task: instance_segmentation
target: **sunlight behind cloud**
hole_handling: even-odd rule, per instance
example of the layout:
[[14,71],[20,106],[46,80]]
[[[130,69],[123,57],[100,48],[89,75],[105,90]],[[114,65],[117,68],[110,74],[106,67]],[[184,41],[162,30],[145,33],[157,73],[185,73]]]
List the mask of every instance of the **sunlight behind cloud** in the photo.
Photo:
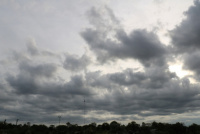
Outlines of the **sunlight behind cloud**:
[[181,78],[185,77],[185,76],[190,74],[191,72],[184,70],[182,70],[182,65],[180,64],[174,64],[169,66],[169,70],[172,72],[175,72],[177,76]]

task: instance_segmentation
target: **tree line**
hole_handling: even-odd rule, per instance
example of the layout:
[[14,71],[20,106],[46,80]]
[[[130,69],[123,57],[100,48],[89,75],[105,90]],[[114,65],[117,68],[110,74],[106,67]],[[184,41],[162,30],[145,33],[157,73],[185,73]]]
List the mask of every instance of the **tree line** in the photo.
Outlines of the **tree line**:
[[189,126],[186,126],[182,123],[178,122],[174,124],[155,122],[138,124],[134,121],[131,122],[126,125],[121,124],[116,121],[112,121],[111,123],[103,123],[98,125],[95,123],[93,123],[81,126],[76,124],[72,124],[68,122],[64,125],[59,125],[57,126],[53,125],[47,126],[42,124],[38,125],[36,124],[30,125],[30,123],[23,124],[15,124],[3,122],[0,122],[0,134],[200,134],[200,125],[196,124],[193,124]]

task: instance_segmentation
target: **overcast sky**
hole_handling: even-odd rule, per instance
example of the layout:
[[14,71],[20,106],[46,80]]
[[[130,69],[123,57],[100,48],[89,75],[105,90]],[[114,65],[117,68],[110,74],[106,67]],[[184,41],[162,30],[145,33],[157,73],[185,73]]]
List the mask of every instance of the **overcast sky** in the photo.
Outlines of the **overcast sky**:
[[[151,122],[155,121],[172,123],[177,122],[182,122],[186,124],[196,123],[200,123],[200,88],[199,84],[200,78],[200,20],[199,16],[200,12],[200,1],[186,0],[91,0],[80,0],[76,1],[66,0],[15,0],[1,0],[0,5],[0,121],[7,119],[7,122],[14,122],[19,118],[19,123],[32,122],[30,123],[58,124],[58,116],[61,116],[61,123],[64,124],[67,122],[83,124],[85,117],[86,123],[96,122],[99,123],[115,121],[125,124],[133,120],[139,123],[144,122]],[[84,97],[86,102],[85,105],[86,113],[84,117]]]

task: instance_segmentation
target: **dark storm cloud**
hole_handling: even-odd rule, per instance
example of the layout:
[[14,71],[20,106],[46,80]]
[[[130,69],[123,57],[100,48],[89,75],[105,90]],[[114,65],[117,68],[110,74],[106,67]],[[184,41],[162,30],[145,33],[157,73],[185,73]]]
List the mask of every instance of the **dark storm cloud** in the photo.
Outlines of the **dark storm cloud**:
[[172,40],[172,44],[173,44],[175,49],[180,53],[191,52],[197,49],[200,49],[200,37],[199,39],[200,33],[200,21],[199,17],[200,9],[200,2],[199,0],[195,0],[194,2],[194,6],[191,6],[188,11],[185,12],[186,19],[183,20],[180,25],[179,25],[174,29],[171,32],[170,30],[170,35]]
[[[81,34],[82,36],[88,44],[90,48],[96,55],[98,60],[102,62],[115,59],[122,59],[133,58],[139,60],[143,65],[148,66],[152,64],[161,65],[161,66],[165,64],[165,60],[164,56],[167,52],[165,47],[164,46],[160,41],[156,34],[152,32],[148,32],[147,30],[143,29],[133,30],[128,36],[126,33],[120,26],[115,16],[108,16],[110,23],[104,22],[104,18],[98,12],[98,11],[93,8],[92,8],[90,15],[90,23],[92,23],[94,27],[92,30],[92,28],[86,29]],[[99,21],[102,23],[97,23]],[[110,9],[109,12],[111,12]],[[118,27],[115,26],[117,25]]]
[[63,66],[66,70],[75,71],[83,70],[87,68],[86,67],[90,64],[90,58],[88,56],[84,55],[80,57],[76,55],[68,55],[70,54],[66,55],[65,62],[64,60]]

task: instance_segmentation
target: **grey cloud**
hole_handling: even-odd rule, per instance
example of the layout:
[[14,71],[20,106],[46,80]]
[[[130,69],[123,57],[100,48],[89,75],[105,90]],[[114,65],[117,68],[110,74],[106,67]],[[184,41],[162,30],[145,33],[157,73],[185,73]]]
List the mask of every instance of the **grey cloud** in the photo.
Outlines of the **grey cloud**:
[[187,52],[189,53],[195,50],[200,48],[200,37],[199,39],[200,31],[200,21],[199,17],[200,9],[200,2],[199,0],[195,0],[194,2],[194,6],[191,6],[185,13],[186,19],[183,20],[180,25],[179,25],[174,29],[171,32],[170,30],[170,35],[172,40],[172,44],[174,45],[175,52],[176,51],[180,53],[184,53]]
[[[176,83],[170,82],[171,86],[167,86],[162,89],[160,89],[157,91],[151,91],[145,90],[144,92],[142,89],[140,93],[138,90],[138,93],[130,92],[124,96],[123,94],[119,95],[119,94],[112,98],[114,103],[110,108],[109,110],[113,109],[113,112],[117,114],[129,115],[130,114],[137,114],[140,116],[161,115],[169,115],[172,113],[182,113],[187,112],[190,110],[195,111],[199,106],[196,102],[200,99],[198,96],[199,92],[197,87],[190,87],[190,89],[184,88]],[[142,112],[147,111],[151,112],[149,114],[145,114]]]
[[[1,106],[6,104],[11,106],[9,108],[5,107],[4,112],[7,111],[5,114],[16,118],[20,118],[20,121],[29,121],[39,123],[43,122],[47,123],[52,120],[53,117],[55,117],[55,113],[60,112],[62,113],[68,111],[73,111],[72,114],[78,111],[82,111],[83,107],[84,107],[83,102],[84,96],[89,97],[95,93],[86,85],[86,82],[83,76],[79,75],[71,77],[68,82],[54,82],[50,79],[55,77],[53,76],[47,78],[46,76],[42,79],[49,79],[49,81],[45,81],[41,80],[41,76],[33,75],[29,75],[29,69],[24,69],[22,66],[21,68],[25,70],[19,72],[18,76],[9,75],[6,80],[10,86],[14,89],[8,94],[11,98],[15,96],[13,99],[9,100],[9,98],[0,99],[5,103],[0,103]],[[80,119],[80,113],[72,117],[69,115],[65,115],[64,119],[65,118],[70,120],[70,122],[74,122],[76,117],[77,120]],[[7,95],[1,88],[1,90],[4,94],[1,95]],[[38,118],[38,115],[42,115],[42,118]],[[7,90],[10,88],[6,86]],[[13,103],[7,103],[11,101]],[[14,118],[8,118],[11,120]],[[76,122],[79,123],[81,122]]]
[[31,39],[27,42],[27,48],[28,52],[32,55],[36,55],[39,54],[39,51],[37,47],[36,48],[36,44],[35,40]]
[[76,97],[91,96],[95,94],[95,92],[91,87],[87,85],[87,81],[85,79],[82,75],[75,75],[70,77],[69,81],[56,81],[58,82],[50,81],[44,82],[40,84],[38,88],[40,89],[40,94],[49,97],[51,97],[58,100],[59,101],[63,99],[63,102],[66,98],[68,100],[72,100],[76,98]]
[[147,68],[145,71],[146,74],[148,79],[149,80],[145,81],[141,84],[143,87],[148,89],[149,88],[154,89],[161,88],[165,86],[167,86],[165,85],[169,83],[168,82],[174,78],[176,79],[178,78],[175,73],[170,72],[168,68],[165,66],[158,67],[156,66],[152,66],[154,67]]
[[163,44],[159,41],[159,39],[155,33],[146,31],[147,30],[134,30],[129,36],[124,32],[123,31],[119,31],[118,35],[117,35],[119,40],[123,43],[123,47],[122,48],[118,50],[119,55],[122,55],[122,57],[132,57],[137,59],[142,63],[147,66],[153,63],[161,66],[165,64],[165,60],[164,56],[166,53],[166,49]]
[[88,88],[84,79],[81,75],[79,76],[73,76],[71,77],[69,82],[53,82],[52,79],[56,80],[53,74],[55,72],[56,68],[50,64],[46,64],[35,66],[24,63],[25,64],[20,64],[20,71],[18,75],[16,76],[11,75],[7,76],[7,81],[11,87],[12,86],[15,89],[16,93],[23,95],[24,94],[40,94],[44,95],[45,94],[51,96],[57,97],[59,95],[63,96],[63,94],[66,94],[70,96],[77,95],[83,95],[87,96],[93,94],[89,86]]
[[[44,63],[43,59],[44,60],[51,59],[51,63],[56,63],[56,61],[60,60],[62,54],[58,54],[54,52],[40,48],[37,46],[34,40],[30,40],[26,46],[27,51],[20,51],[12,50],[9,56],[10,57],[5,57],[5,59],[0,61],[4,65],[13,63],[13,62],[17,65],[21,63],[28,63],[35,62],[34,64],[42,62]],[[46,64],[46,61],[45,62]]]
[[13,51],[12,53],[11,60],[13,60],[19,62],[29,61],[30,60],[30,56],[29,58],[25,53],[21,53],[17,51]]
[[104,88],[110,90],[108,89],[112,89],[112,82],[109,82],[109,80],[108,75],[102,75],[100,71],[96,71],[98,72],[87,72],[86,76],[85,77],[87,81],[88,84],[93,88]]
[[80,57],[76,55],[68,55],[70,54],[66,55],[65,62],[64,60],[63,66],[66,70],[75,71],[83,70],[86,69],[86,68],[90,63],[91,62],[89,57],[87,55],[83,55]]
[[64,89],[66,90],[66,93],[77,95],[90,95],[92,94],[92,90],[91,92],[90,87],[87,87],[86,82],[83,78],[82,76],[73,76],[69,82],[64,85]]
[[96,9],[98,8],[93,7],[87,12],[87,16],[90,23],[92,25],[97,29],[105,33],[106,32],[110,33],[111,32],[110,30],[118,29],[120,27],[120,23],[118,19],[116,17],[113,12],[109,7],[105,6],[102,8]]
[[197,52],[191,53],[193,54],[188,54],[185,56],[184,57],[184,66],[185,64],[184,69],[188,69],[193,71],[199,75],[200,73],[200,67],[199,69],[200,63],[200,54],[198,50]]
[[109,76],[109,79],[114,82],[118,83],[120,85],[128,85],[137,84],[141,84],[141,81],[145,80],[146,78],[145,74],[141,72],[137,72],[135,73],[130,69],[125,70],[124,72],[112,74]]
[[[133,58],[139,60],[142,64],[146,66],[150,66],[152,64],[163,65],[165,64],[165,60],[164,56],[167,52],[165,47],[164,46],[159,40],[159,39],[155,33],[144,30],[143,29],[133,30],[130,35],[127,35],[121,27],[117,28],[111,28],[113,23],[117,25],[119,24],[117,23],[113,16],[108,16],[112,22],[111,24],[104,22],[101,19],[101,23],[97,25],[95,22],[94,26],[96,26],[92,29],[93,28],[84,29],[86,30],[81,33],[82,36],[88,44],[90,48],[96,55],[98,60],[102,62],[115,59],[122,59]],[[91,17],[95,20],[96,19],[98,20],[102,18],[101,16],[100,18],[98,13],[97,15],[93,13]],[[102,27],[107,30],[102,30],[98,27]],[[92,9],[90,12],[94,12]]]
[[[38,107],[38,105],[30,105],[27,103],[21,102],[21,103],[23,110],[19,109],[0,109],[1,113],[1,114],[9,116],[11,118],[7,118],[7,122],[11,122],[15,123],[15,119],[19,119],[19,124],[23,124],[29,122],[31,122],[31,124],[40,124],[44,123],[46,125],[51,125],[49,124],[57,125],[58,123],[58,115],[55,114],[57,111],[64,112],[68,111],[68,114],[62,114],[61,123],[62,124],[66,124],[66,122],[81,124],[83,120],[83,113],[81,110],[80,112],[75,110],[70,112],[69,111],[71,110],[66,108],[66,107],[62,109],[57,109],[59,105],[57,103],[57,105],[56,109],[51,110],[47,109],[45,111],[42,109],[47,108],[47,107],[49,103],[54,103],[52,102],[46,102],[44,103],[40,98],[40,101],[33,103],[36,104],[40,104],[41,106],[42,107]],[[2,117],[1,119],[3,120]],[[47,99],[46,97],[45,99]],[[75,114],[76,113],[78,114]]]
[[156,89],[164,87],[172,78],[176,78],[178,77],[174,74],[176,73],[172,73],[165,67],[154,67],[156,66],[148,68],[143,72],[135,72],[131,69],[124,70],[123,72],[111,74],[106,74],[108,75],[110,80],[115,83],[119,85],[129,86],[134,85],[135,85],[141,88],[150,89]]
[[56,66],[52,64],[47,64],[35,65],[31,65],[25,62],[22,62],[19,66],[20,71],[18,75],[16,76],[11,75],[11,74],[7,76],[7,81],[15,90],[16,88],[16,92],[22,94],[34,94],[38,92],[38,79],[42,77],[49,78],[47,77],[51,77],[56,70]]
[[50,77],[55,73],[57,68],[56,65],[52,64],[45,63],[47,64],[32,65],[26,62],[22,62],[19,66],[20,71],[25,74],[25,73],[31,76],[32,77],[36,76],[43,77]]
[[186,18],[179,24],[176,28],[169,32],[172,40],[172,51],[174,51],[174,54],[178,54],[182,58],[184,65],[183,64],[183,69],[189,70],[194,72],[196,76],[195,75],[196,79],[200,79],[197,77],[199,77],[200,71],[198,66],[200,65],[199,57],[200,43],[200,37],[199,39],[200,33],[200,21],[199,17],[200,9],[200,2],[199,0],[195,0],[194,3],[194,5],[189,8],[185,13]]
[[[43,121],[48,121],[48,116],[45,115],[45,112],[52,116],[57,111],[61,112],[66,111],[81,112],[84,107],[83,103],[84,95],[86,100],[86,108],[88,114],[94,110],[99,111],[105,111],[109,112],[114,115],[126,116],[127,115],[136,115],[139,117],[151,116],[156,115],[169,115],[172,113],[183,113],[189,111],[189,110],[194,111],[199,107],[199,103],[197,103],[199,100],[199,88],[196,84],[191,84],[187,78],[182,79],[174,78],[167,70],[159,72],[159,70],[155,68],[155,70],[149,70],[145,70],[148,72],[136,72],[130,69],[119,72],[107,74],[102,74],[99,72],[89,72],[84,75],[86,76],[80,75],[72,76],[68,82],[62,82],[58,83],[50,81],[45,83],[46,82],[41,81],[40,84],[36,83],[35,82],[33,86],[26,81],[29,79],[23,79],[23,80],[10,77],[7,79],[13,88],[20,89],[21,93],[21,99],[24,106],[24,112],[21,116],[24,114],[24,118],[32,120],[32,118],[28,118],[28,115],[32,115],[34,117],[41,113],[45,116],[44,117]],[[160,80],[163,86],[158,86],[155,91],[152,85],[152,89],[150,88],[150,84],[145,82],[152,79],[151,83],[155,83]],[[27,88],[36,86],[37,91],[31,89],[32,92],[22,94],[26,92],[21,89],[25,89],[23,84],[28,84]],[[20,80],[24,82],[20,86]],[[64,118],[73,119],[67,116]],[[158,73],[154,73],[156,69],[157,70]],[[123,78],[127,78],[124,82]],[[34,114],[32,113],[29,112],[34,111]],[[78,115],[75,117],[80,118]],[[29,107],[35,107],[33,109]],[[16,112],[14,115],[18,115]],[[107,90],[110,88],[112,90]],[[149,111],[147,113],[144,111]]]
[[16,99],[14,95],[13,95],[11,90],[7,90],[9,89],[9,86],[5,83],[1,81],[0,84],[0,107],[2,107],[2,105],[6,104],[10,104],[8,103],[15,101],[15,99]]
[[56,58],[60,58],[60,54],[58,54],[55,52],[49,51],[49,50],[38,47],[38,46],[35,39],[33,38],[30,39],[29,38],[26,44],[27,52],[27,56],[30,56],[31,58],[36,57],[47,57],[51,58],[49,57],[54,58],[52,57]]
[[[167,71],[168,70],[160,71],[156,67],[154,71],[150,70],[146,75],[137,75],[142,73],[135,73],[129,69],[124,71],[120,73],[117,73],[102,75],[99,73],[95,73],[95,77],[97,81],[105,79],[111,88],[112,90],[105,91],[104,83],[96,83],[100,91],[105,93],[101,98],[97,97],[92,98],[87,101],[94,102],[90,104],[94,109],[99,110],[103,110],[112,112],[114,114],[125,115],[129,115],[133,114],[141,116],[164,115],[169,115],[172,113],[182,113],[186,112],[190,110],[194,111],[200,106],[196,102],[200,99],[198,96],[199,92],[198,89],[198,85],[191,84],[187,78],[181,79],[177,78],[174,74]],[[123,78],[127,77],[128,76],[131,81],[124,82]],[[159,82],[161,84],[159,86],[155,87],[156,82]],[[138,80],[142,80],[139,82],[134,81],[135,79]],[[151,113],[145,113],[145,111],[149,111]],[[95,82],[91,83],[93,87]],[[116,87],[115,84],[120,84]],[[125,86],[128,89],[124,90]],[[119,74],[123,77],[121,79]],[[156,88],[158,90],[153,90]],[[157,69],[157,73],[155,72]],[[102,84],[102,86],[99,85]]]
[[13,76],[9,75],[8,77],[7,75],[7,80],[10,85],[11,86],[15,89],[13,90],[16,90],[17,93],[22,94],[33,94],[37,93],[37,89],[38,91],[36,81],[32,78],[28,76],[23,75]]

